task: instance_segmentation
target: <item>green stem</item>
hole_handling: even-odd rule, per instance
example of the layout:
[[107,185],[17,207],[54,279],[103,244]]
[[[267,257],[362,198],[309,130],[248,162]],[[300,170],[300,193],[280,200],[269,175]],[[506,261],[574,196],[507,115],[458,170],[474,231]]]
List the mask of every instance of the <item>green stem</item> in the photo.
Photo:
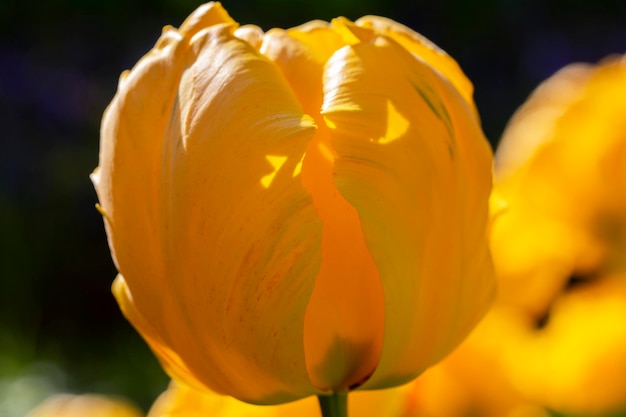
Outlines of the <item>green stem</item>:
[[334,393],[330,395],[319,395],[318,399],[323,417],[347,417],[348,415],[347,405],[348,393]]

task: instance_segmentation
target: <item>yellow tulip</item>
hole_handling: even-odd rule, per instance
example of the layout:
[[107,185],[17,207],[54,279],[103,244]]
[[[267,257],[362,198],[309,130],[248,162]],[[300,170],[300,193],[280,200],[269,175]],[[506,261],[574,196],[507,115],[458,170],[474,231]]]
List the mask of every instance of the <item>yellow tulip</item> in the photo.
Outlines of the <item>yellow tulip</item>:
[[340,17],[330,23],[315,21],[287,30],[273,29],[265,33],[255,26],[238,26],[218,3],[207,3],[192,13],[178,30],[167,26],[153,49],[133,69],[122,74],[117,93],[102,120],[99,166],[92,175],[118,274],[112,289],[125,315],[140,332],[172,377],[196,388],[204,387],[252,403],[272,404],[355,389],[380,389],[405,383],[442,358],[465,337],[486,311],[494,293],[492,266],[484,233],[491,182],[491,150],[483,135],[472,99],[472,87],[454,60],[420,35],[388,19],[370,16],[352,22]]
[[626,246],[626,68],[626,58],[614,57],[595,66],[578,64],[566,67],[540,86],[510,122],[496,156],[496,191],[507,204],[505,211],[495,219],[492,236],[492,251],[501,291],[495,309],[508,311],[510,325],[502,355],[502,364],[511,382],[519,392],[532,401],[563,412],[600,414],[626,408]]
[[548,411],[539,404],[528,399],[515,389],[503,364],[503,359],[510,334],[517,331],[516,323],[509,318],[506,312],[493,308],[464,342],[442,361],[428,370],[415,381],[413,392],[415,407],[412,417],[549,417]]
[[144,414],[136,407],[124,399],[104,396],[95,394],[84,394],[80,395],[66,394],[57,394],[47,399],[28,413],[26,417],[134,417],[142,417]]
[[[228,396],[223,396],[207,391],[197,391],[172,381],[169,387],[157,400],[148,413],[148,417],[294,417],[320,417],[319,407],[314,397],[310,397],[290,403],[270,406],[262,406],[245,403]],[[392,389],[376,391],[360,391],[350,395],[348,408],[352,417],[368,417],[373,416],[396,417],[410,417],[412,408],[411,383],[403,386]]]

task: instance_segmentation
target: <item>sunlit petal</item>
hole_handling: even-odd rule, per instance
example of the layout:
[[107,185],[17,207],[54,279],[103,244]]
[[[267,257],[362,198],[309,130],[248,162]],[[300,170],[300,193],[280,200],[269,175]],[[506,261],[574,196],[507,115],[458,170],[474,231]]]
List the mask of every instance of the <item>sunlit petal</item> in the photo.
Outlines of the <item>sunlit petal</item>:
[[365,16],[355,21],[356,26],[372,29],[391,38],[397,42],[403,47],[437,71],[441,73],[457,90],[471,107],[474,108],[473,99],[473,87],[455,60],[429,40],[423,36],[409,28],[399,23],[387,18],[378,16]]
[[325,74],[325,98],[323,112],[330,130],[330,143],[337,154],[334,170],[334,182],[339,191],[359,212],[366,242],[379,272],[385,297],[384,304],[385,321],[383,351],[377,370],[365,386],[371,388],[390,386],[412,379],[448,352],[468,333],[485,311],[493,294],[492,275],[486,244],[481,240],[486,226],[490,175],[488,164],[491,152],[474,119],[472,112],[451,85],[436,72],[388,38],[378,36],[362,43],[341,49],[329,61]]

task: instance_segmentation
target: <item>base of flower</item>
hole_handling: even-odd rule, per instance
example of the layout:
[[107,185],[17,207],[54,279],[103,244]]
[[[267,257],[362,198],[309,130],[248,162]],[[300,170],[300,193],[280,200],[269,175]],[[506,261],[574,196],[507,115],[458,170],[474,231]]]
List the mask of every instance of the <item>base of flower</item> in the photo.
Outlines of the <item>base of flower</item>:
[[318,398],[319,403],[322,414],[323,417],[347,417],[348,415],[347,405],[348,393],[334,393],[330,395],[319,395]]

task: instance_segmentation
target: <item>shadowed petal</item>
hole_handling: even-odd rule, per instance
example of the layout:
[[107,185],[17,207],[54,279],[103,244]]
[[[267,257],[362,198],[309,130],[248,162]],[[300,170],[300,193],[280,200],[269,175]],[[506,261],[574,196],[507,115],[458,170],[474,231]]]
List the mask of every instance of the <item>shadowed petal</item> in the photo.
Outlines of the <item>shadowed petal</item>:
[[362,383],[373,371],[378,361],[382,344],[384,311],[382,289],[376,268],[364,240],[358,213],[340,194],[332,182],[334,152],[330,145],[328,132],[319,113],[322,102],[322,83],[324,64],[334,49],[339,47],[340,36],[327,24],[318,22],[287,31],[273,30],[266,35],[261,51],[276,63],[306,109],[316,116],[321,128],[308,146],[302,166],[302,176],[305,187],[310,191],[317,212],[323,224],[322,247],[322,262],[311,299],[307,308],[304,336],[307,366],[312,381],[318,388],[326,390],[344,390]]

